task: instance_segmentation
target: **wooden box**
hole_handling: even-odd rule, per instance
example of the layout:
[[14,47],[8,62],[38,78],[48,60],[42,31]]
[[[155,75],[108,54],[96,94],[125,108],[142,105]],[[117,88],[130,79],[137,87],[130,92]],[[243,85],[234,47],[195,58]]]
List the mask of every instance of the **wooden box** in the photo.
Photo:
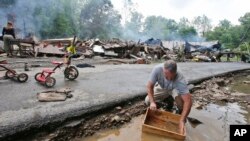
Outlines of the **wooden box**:
[[[164,136],[175,139],[181,140],[185,140],[186,134],[186,132],[183,135],[179,133],[179,120],[181,116],[169,112],[157,110],[155,111],[148,109],[147,110],[144,121],[143,120],[142,131],[144,132],[151,133]],[[183,130],[185,131],[187,130]]]

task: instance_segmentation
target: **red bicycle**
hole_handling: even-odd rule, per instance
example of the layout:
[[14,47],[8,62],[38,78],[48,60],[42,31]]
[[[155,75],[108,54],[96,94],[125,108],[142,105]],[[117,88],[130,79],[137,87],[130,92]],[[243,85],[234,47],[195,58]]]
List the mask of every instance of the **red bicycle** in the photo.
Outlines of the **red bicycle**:
[[71,57],[68,57],[68,59],[66,59],[66,62],[60,62],[52,61],[52,64],[56,65],[54,69],[43,69],[43,71],[36,74],[35,76],[35,80],[43,84],[47,87],[53,87],[56,83],[56,79],[53,77],[51,77],[52,74],[56,72],[55,71],[59,68],[61,68],[65,63],[66,65],[66,69],[65,67],[64,74],[65,78],[66,78],[70,80],[74,80],[78,77],[79,73],[76,67],[69,64],[71,64]]
[[5,78],[9,79],[16,80],[21,83],[23,83],[27,81],[28,79],[28,75],[26,73],[22,73],[18,74],[16,71],[9,68],[5,66],[4,65],[4,64],[8,64],[6,60],[2,60],[1,62],[0,60],[0,67],[4,69],[5,71],[6,69],[5,76],[5,77],[0,78],[1,79],[7,79]]

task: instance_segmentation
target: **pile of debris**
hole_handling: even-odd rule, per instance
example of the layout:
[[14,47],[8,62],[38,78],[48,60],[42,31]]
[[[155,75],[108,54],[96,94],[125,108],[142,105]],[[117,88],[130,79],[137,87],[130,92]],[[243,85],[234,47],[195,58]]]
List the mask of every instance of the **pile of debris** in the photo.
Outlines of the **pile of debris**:
[[[162,44],[160,40],[156,40],[160,42],[160,44],[154,44],[150,43],[155,41],[153,39],[150,40],[151,42],[148,41],[147,41],[143,43],[131,41],[123,41],[119,39],[114,38],[111,40],[105,40],[93,39],[81,41],[77,40],[75,44],[78,57],[79,56],[84,56],[84,58],[90,58],[97,55],[100,56],[104,57],[115,58],[124,59],[124,58],[137,60],[135,62],[135,63],[140,64],[146,64],[151,62],[149,60],[157,59],[155,58],[160,59],[168,53],[168,49],[164,48]],[[51,54],[54,55],[63,55],[64,53],[63,51],[66,47],[71,45],[73,38],[69,38],[65,39],[55,39],[45,40],[35,47],[36,55],[37,56],[46,54],[47,55]]]
[[[13,50],[17,56],[35,56],[33,57],[42,56],[63,56],[65,53],[65,48],[73,44],[76,46],[77,54],[78,57],[87,58],[91,58],[96,55],[104,57],[124,59],[124,58],[136,60],[136,63],[141,64],[149,63],[151,61],[162,59],[170,59],[175,60],[180,62],[189,61],[216,62],[222,61],[220,59],[223,55],[227,55],[228,59],[236,55],[240,55],[232,52],[228,52],[222,51],[221,45],[218,41],[204,42],[198,42],[176,41],[161,41],[160,39],[156,39],[152,38],[142,42],[139,40],[138,42],[132,41],[125,41],[115,38],[108,40],[91,39],[87,40],[78,40],[74,38],[50,39],[39,41],[33,36],[30,37],[25,39],[16,39],[12,41]],[[4,51],[0,49],[0,50],[0,54]],[[2,44],[0,42],[0,47],[1,49]]]
[[[250,96],[249,94],[242,93],[231,89],[231,88],[228,86],[232,84],[235,77],[238,77],[236,76],[230,76],[229,78],[227,77],[221,77],[213,78],[209,80],[205,81],[200,84],[196,85],[191,89],[194,103],[193,106],[198,109],[202,109],[205,106],[210,103],[215,103],[228,102],[232,103],[235,102],[244,103],[250,105],[250,101],[247,101],[246,98]],[[247,85],[249,84],[244,84]]]
[[[124,41],[114,38],[110,40],[105,40],[93,39],[81,41],[79,39],[75,44],[78,56],[85,56],[82,58],[91,58],[94,56],[99,56],[111,58],[128,59],[134,59],[139,64],[143,64],[148,63],[151,61],[162,59],[170,59],[183,62],[186,61],[191,61],[214,62],[219,62],[220,58],[223,54],[221,51],[221,45],[218,41],[212,42],[197,42],[169,41],[162,41],[158,39],[149,39],[144,42]],[[65,47],[70,46],[74,38],[68,38],[66,39],[51,39],[43,41],[35,47],[36,57],[42,54],[51,55],[63,55]]]

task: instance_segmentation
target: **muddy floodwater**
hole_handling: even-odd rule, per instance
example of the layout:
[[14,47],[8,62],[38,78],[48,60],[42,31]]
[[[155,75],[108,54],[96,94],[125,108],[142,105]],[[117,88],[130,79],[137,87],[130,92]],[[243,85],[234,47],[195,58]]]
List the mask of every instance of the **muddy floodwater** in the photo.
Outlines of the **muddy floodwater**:
[[250,75],[246,76],[237,77],[235,78],[233,83],[232,83],[230,87],[231,87],[231,89],[236,91],[248,94],[250,94],[250,84],[247,84],[243,82],[246,81],[250,81]]
[[[224,105],[219,105],[211,104],[207,105],[203,110],[192,109],[192,110],[189,116],[200,120],[204,124],[195,125],[187,122],[186,126],[187,132],[186,141],[218,141],[229,140],[229,124],[243,124],[250,123],[250,115],[249,113],[250,109],[242,107],[237,103],[228,103]],[[118,129],[107,130],[101,131],[97,133],[90,137],[84,138],[78,138],[73,141],[133,141],[175,141],[171,139],[146,133],[141,132],[142,122],[145,115],[142,115],[133,119],[129,124],[123,126],[122,128]]]

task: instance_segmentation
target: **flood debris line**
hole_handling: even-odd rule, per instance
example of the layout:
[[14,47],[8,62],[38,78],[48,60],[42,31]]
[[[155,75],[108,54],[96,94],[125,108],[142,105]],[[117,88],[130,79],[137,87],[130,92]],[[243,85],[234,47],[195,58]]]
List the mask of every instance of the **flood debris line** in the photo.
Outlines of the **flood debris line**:
[[38,101],[43,102],[51,102],[60,101],[64,101],[68,98],[70,98],[74,96],[70,93],[72,93],[72,90],[68,88],[62,88],[64,89],[54,90],[46,91],[38,93],[37,92],[37,97]]

